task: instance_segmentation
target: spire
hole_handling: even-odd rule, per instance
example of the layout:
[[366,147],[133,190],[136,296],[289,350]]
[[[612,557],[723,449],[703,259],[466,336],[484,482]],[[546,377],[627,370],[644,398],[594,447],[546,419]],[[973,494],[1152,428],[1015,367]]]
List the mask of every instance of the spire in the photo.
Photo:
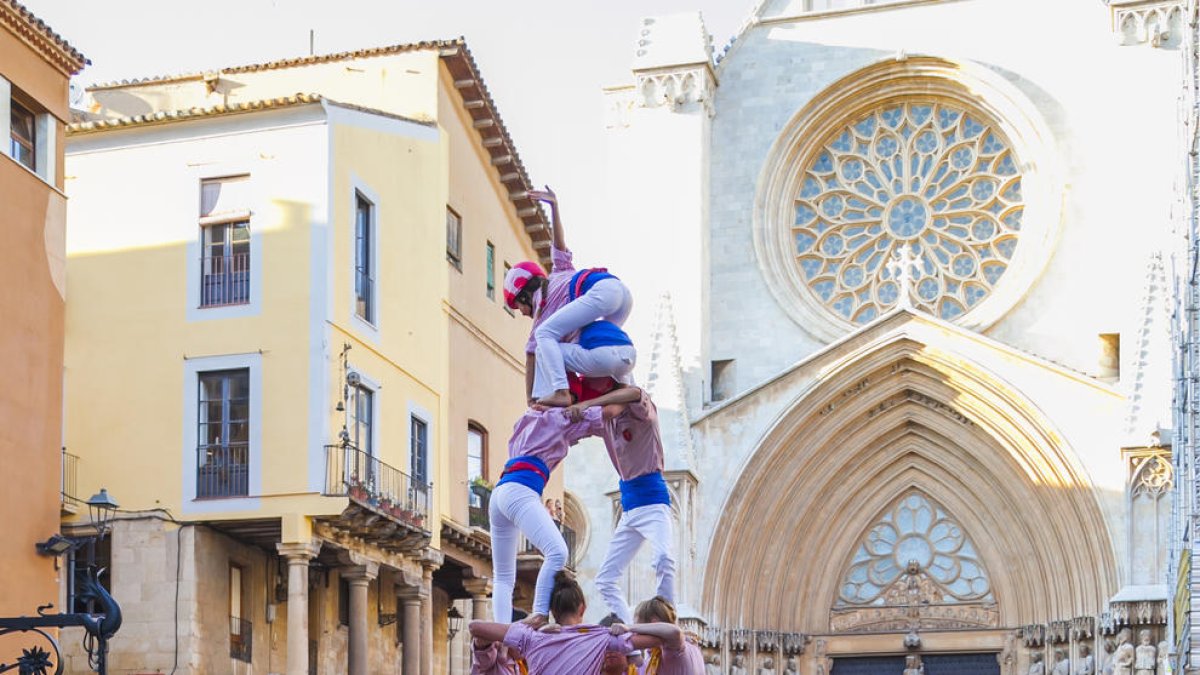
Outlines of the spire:
[[1127,381],[1128,410],[1124,432],[1132,444],[1144,444],[1159,428],[1160,423],[1168,420],[1170,400],[1165,400],[1159,390],[1169,391],[1159,385],[1170,380],[1170,353],[1163,338],[1169,334],[1170,311],[1169,302],[1170,296],[1162,252],[1153,252],[1147,264],[1145,284],[1137,321],[1136,342],[1129,346],[1135,357],[1130,364],[1132,372]]
[[648,374],[645,388],[654,400],[658,410],[660,431],[664,445],[664,460],[667,469],[685,468],[694,470],[696,466],[695,448],[691,432],[691,422],[686,402],[686,390],[684,386],[681,357],[677,338],[674,308],[670,293],[663,293],[660,297],[655,315]]

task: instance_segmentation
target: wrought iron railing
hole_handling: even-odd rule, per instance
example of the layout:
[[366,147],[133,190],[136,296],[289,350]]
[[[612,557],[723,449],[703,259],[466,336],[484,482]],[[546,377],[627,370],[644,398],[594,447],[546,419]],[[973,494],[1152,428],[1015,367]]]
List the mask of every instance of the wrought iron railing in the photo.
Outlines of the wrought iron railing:
[[230,657],[239,660],[249,663],[252,659],[253,626],[251,622],[243,618],[230,616]]
[[77,465],[79,458],[69,452],[63,446],[62,451],[61,502],[66,503],[69,501],[77,500],[76,483],[77,479]]
[[248,303],[250,298],[250,258],[248,253],[221,256],[206,256],[201,258],[201,307],[243,304]]
[[408,475],[349,444],[326,445],[326,459],[327,475],[325,495],[330,496],[347,496],[359,503],[383,512],[400,521],[424,530],[428,529],[431,486]]
[[201,444],[197,451],[197,471],[196,494],[197,498],[216,498],[248,495],[249,452],[247,443],[232,443],[228,444]]
[[[568,549],[567,562],[568,567],[574,568],[577,562],[576,558],[577,554],[577,534],[572,528],[560,523],[559,528]],[[536,555],[542,555],[540,550],[522,534],[518,544],[518,551],[523,554]]]
[[480,484],[470,484],[469,489],[469,499],[468,503],[469,519],[469,525],[473,527],[479,527],[490,530],[489,509],[491,488]]

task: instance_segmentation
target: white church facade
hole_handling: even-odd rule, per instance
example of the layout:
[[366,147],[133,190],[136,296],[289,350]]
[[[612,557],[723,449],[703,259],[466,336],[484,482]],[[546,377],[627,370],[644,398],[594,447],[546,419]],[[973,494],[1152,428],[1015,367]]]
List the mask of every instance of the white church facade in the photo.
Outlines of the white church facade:
[[[764,0],[719,57],[698,14],[645,19],[640,27],[629,83],[606,90],[607,184],[614,232],[634,242],[615,271],[641,302],[629,326],[641,352],[638,377],[659,405],[675,517],[680,612],[702,637],[712,673],[852,675],[856,673],[1098,673],[1128,656],[1160,673],[1187,660],[1190,596],[1175,593],[1180,547],[1171,543],[1183,504],[1175,504],[1173,290],[1187,248],[1189,165],[1181,139],[1189,124],[1196,6],[1179,0]],[[580,534],[582,580],[594,578],[621,506],[605,454],[584,450],[567,459],[568,521]],[[653,594],[652,570],[640,558],[625,580],[631,601]]]

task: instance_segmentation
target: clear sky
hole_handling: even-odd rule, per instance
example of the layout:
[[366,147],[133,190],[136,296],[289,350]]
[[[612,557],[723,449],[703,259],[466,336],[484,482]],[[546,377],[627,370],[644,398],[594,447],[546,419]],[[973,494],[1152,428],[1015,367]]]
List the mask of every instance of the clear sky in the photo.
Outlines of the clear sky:
[[329,53],[383,45],[465,36],[533,181],[550,184],[560,194],[569,240],[583,262],[601,263],[586,251],[611,251],[611,242],[604,241],[604,224],[592,215],[607,196],[598,193],[603,145],[602,86],[631,83],[630,66],[640,17],[701,10],[719,51],[752,9],[754,0],[207,0],[200,2],[173,0],[20,0],[93,62],[77,79],[82,84],[204,70],[309,54],[309,30],[315,30],[315,53]]

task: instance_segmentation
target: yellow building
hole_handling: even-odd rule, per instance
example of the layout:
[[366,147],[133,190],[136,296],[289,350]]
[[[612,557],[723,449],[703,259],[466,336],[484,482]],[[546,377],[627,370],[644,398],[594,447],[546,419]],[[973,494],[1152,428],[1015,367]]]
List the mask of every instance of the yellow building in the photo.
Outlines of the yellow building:
[[509,426],[522,410],[524,324],[509,317],[498,291],[505,263],[549,254],[545,215],[526,195],[531,184],[464,42],[458,40],[405,45],[92,87],[90,109],[69,129],[67,181],[73,227],[68,241],[67,442],[81,456],[80,480],[107,486],[129,511],[111,535],[111,584],[126,613],[120,641],[113,645],[111,673],[183,668],[188,672],[442,673],[461,667],[461,637],[451,644],[452,613],[486,612],[490,553],[486,529],[471,526],[470,479],[497,475]]

